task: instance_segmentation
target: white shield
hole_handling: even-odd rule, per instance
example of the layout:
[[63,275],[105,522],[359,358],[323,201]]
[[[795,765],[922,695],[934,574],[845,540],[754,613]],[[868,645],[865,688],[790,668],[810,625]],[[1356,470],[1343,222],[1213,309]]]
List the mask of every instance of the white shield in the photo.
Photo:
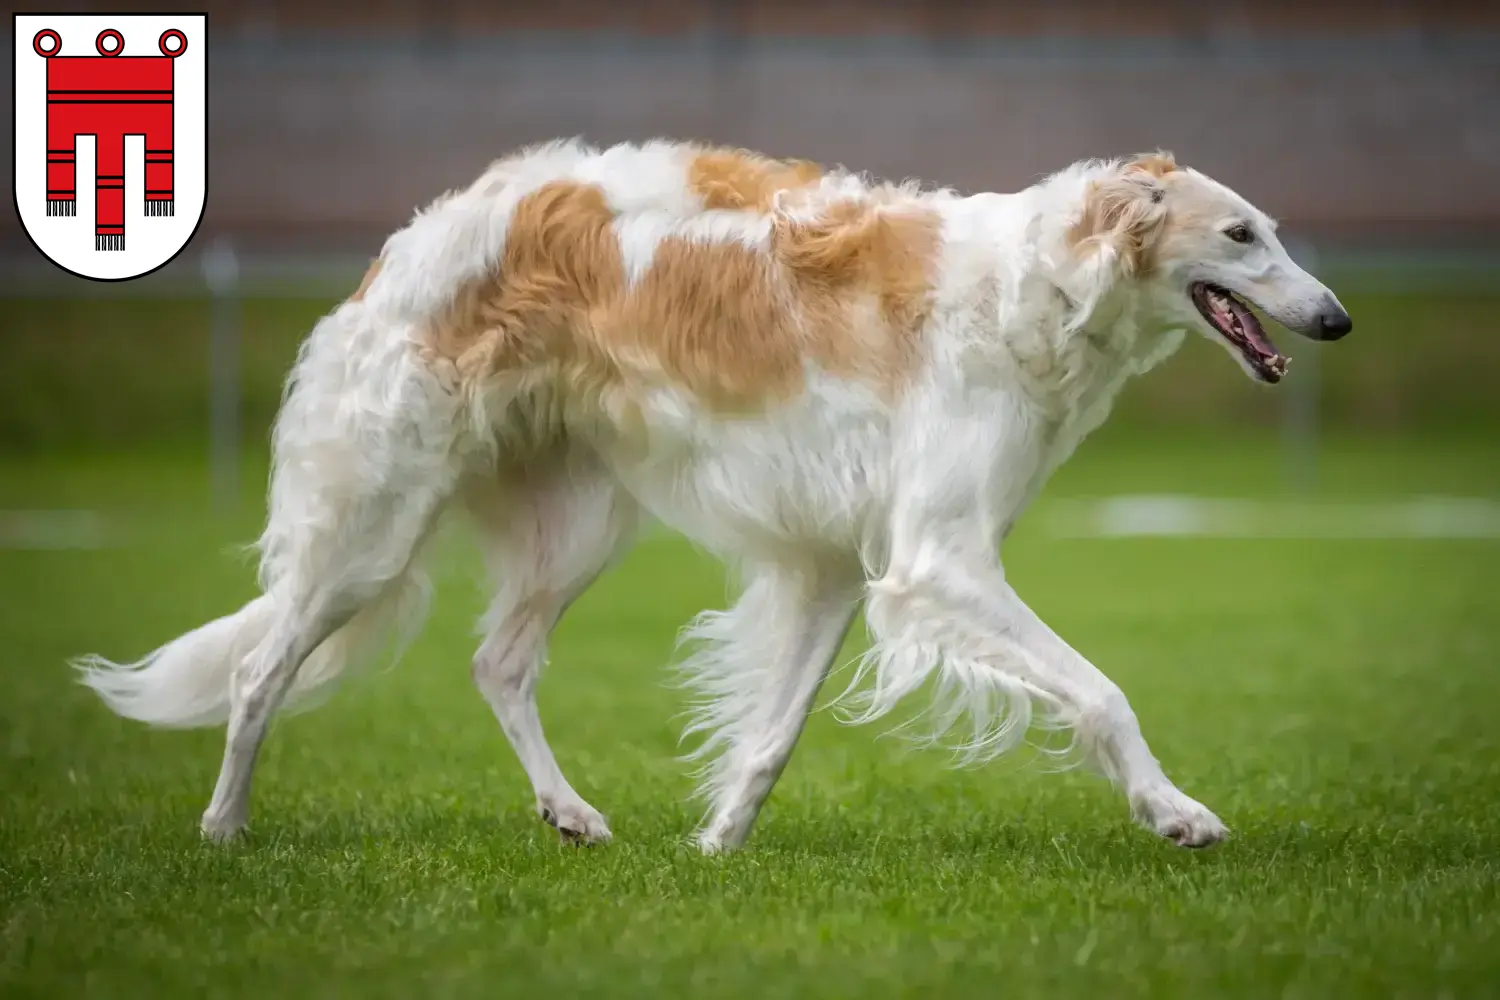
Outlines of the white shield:
[[146,275],[166,264],[186,246],[200,225],[206,197],[206,14],[88,15],[18,14],[14,16],[14,197],[22,225],[38,251],[67,271],[93,280],[118,281]]

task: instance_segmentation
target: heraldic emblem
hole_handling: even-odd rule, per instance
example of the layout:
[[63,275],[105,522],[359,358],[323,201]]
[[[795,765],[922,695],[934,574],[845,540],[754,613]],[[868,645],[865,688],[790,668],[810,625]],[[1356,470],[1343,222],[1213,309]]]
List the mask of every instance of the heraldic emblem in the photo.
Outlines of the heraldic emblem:
[[189,242],[201,219],[206,193],[206,19],[205,15],[15,15],[15,195],[17,211],[29,237],[42,253],[69,272],[99,280],[121,280],[149,273],[171,260]]

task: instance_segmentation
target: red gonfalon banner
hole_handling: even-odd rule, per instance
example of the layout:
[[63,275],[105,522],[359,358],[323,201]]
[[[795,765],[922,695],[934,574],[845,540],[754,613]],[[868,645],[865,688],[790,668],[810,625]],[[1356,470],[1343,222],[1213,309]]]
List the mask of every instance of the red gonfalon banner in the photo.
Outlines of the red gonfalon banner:
[[76,137],[89,134],[96,137],[96,250],[125,250],[125,135],[142,134],[145,138],[145,216],[173,216],[173,62],[187,50],[187,37],[177,29],[163,32],[158,42],[160,56],[123,56],[124,40],[118,31],[103,30],[95,41],[99,56],[60,56],[61,40],[56,32],[44,29],[34,37],[34,50],[47,60],[47,216],[77,216]]

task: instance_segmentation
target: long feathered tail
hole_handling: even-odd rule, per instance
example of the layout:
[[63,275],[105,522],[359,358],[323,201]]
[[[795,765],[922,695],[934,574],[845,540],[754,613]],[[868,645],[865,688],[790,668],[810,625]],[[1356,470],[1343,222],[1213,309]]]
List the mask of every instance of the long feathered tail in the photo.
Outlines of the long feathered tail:
[[[233,613],[200,626],[131,663],[114,663],[94,655],[75,660],[82,683],[94,690],[115,713],[158,727],[186,728],[220,725],[228,718],[232,672],[266,636],[275,618],[273,596],[262,594]],[[403,576],[323,643],[302,663],[281,710],[304,710],[317,704],[338,677],[395,643],[395,655],[421,624],[429,600],[425,576],[415,571]]]
[[421,624],[430,590],[415,558],[456,475],[451,445],[456,405],[417,358],[405,329],[378,316],[360,298],[364,291],[320,321],[299,352],[273,433],[273,467],[266,525],[259,542],[261,595],[236,611],[186,633],[132,663],[116,663],[94,655],[74,661],[82,681],[120,715],[161,727],[192,727],[219,724],[228,718],[236,667],[275,654],[314,606],[330,617],[340,604],[353,614],[298,666],[282,705],[307,707],[314,693],[395,639],[395,655]]

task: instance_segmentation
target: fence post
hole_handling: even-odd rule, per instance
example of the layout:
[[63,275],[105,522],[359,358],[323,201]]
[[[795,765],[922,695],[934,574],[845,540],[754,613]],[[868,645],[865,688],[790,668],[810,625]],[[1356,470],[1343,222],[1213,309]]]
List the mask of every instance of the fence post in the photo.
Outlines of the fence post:
[[201,258],[202,274],[211,299],[210,362],[210,474],[214,506],[222,512],[230,512],[237,506],[240,451],[239,419],[241,406],[240,351],[241,327],[240,264],[232,243],[228,238],[220,237],[212,242]]
[[[1320,413],[1321,377],[1319,352],[1316,345],[1303,340],[1290,373],[1282,416],[1282,449],[1284,486],[1294,494],[1305,495],[1313,492],[1317,485],[1320,444]],[[1318,273],[1316,248],[1309,243],[1299,241],[1288,245],[1287,250],[1296,262],[1311,273]]]

